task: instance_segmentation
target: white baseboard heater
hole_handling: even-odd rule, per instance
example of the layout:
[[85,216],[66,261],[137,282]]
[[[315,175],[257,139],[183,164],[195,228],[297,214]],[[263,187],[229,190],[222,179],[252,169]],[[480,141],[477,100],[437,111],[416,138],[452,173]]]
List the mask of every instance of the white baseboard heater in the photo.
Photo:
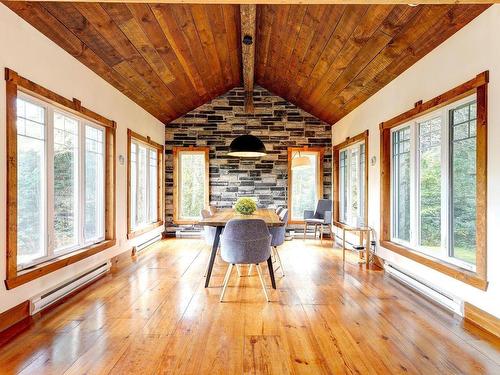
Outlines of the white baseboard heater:
[[409,272],[391,263],[386,261],[385,270],[389,275],[412,289],[438,303],[449,310],[463,317],[463,300],[444,291],[430,284]]
[[158,235],[153,237],[139,244],[134,247],[134,253],[137,253],[143,250],[147,247],[158,241],[162,238],[160,234]]
[[30,299],[30,314],[32,315],[37,313],[66,296],[73,291],[90,283],[110,270],[111,263],[108,261],[72,279],[61,284]]

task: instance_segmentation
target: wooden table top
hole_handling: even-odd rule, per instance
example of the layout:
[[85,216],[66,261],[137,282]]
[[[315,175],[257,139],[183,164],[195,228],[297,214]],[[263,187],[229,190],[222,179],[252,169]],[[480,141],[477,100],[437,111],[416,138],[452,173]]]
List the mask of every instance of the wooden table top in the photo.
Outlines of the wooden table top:
[[279,226],[283,225],[283,224],[276,213],[274,209],[257,209],[253,214],[249,215],[245,215],[239,214],[233,209],[220,209],[212,216],[198,221],[198,224],[204,226],[225,226],[228,221],[235,218],[242,219],[261,219],[265,221],[268,226]]

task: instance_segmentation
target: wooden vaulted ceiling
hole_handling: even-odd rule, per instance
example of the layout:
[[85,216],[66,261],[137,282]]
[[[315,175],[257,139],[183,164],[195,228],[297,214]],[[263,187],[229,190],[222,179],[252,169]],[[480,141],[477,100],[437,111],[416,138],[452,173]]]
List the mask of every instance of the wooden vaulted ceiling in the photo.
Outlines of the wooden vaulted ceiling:
[[[242,83],[240,32],[240,10],[238,5],[98,3],[26,2],[3,2],[12,10],[84,64],[160,120],[167,123]],[[335,123],[486,9],[489,5],[403,5],[257,5],[257,33],[255,43],[255,82],[329,123]]]

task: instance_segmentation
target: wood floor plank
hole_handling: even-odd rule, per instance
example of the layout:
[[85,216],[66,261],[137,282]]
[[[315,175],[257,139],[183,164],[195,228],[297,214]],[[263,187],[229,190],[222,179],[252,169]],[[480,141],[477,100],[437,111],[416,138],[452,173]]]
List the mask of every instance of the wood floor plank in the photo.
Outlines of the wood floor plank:
[[270,374],[277,375],[281,374],[286,375],[292,372],[290,364],[280,336],[273,335],[271,336],[245,336],[245,353],[243,374]]
[[460,319],[398,283],[379,270],[367,270],[356,263],[356,257],[350,253],[343,273],[340,250],[333,249],[331,241],[297,240],[287,242],[279,249],[286,277],[277,276],[277,290],[272,290],[267,272],[266,279],[271,302],[266,302],[255,270],[249,276],[247,267],[242,267],[240,277],[233,271],[223,304],[219,302],[220,289],[227,265],[217,256],[210,288],[204,288],[204,275],[211,248],[198,239],[161,241],[60,305],[44,313],[16,337],[0,347],[0,374],[323,374],[500,374],[500,342],[475,327],[466,327]]

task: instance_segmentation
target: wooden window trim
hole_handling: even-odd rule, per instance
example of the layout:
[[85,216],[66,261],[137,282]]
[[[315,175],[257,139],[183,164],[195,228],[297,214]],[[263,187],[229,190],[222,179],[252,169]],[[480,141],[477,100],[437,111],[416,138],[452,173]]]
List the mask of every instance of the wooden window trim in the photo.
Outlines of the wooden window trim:
[[178,172],[179,174],[178,163],[179,153],[185,151],[191,151],[204,152],[205,156],[205,190],[207,193],[205,197],[205,207],[208,208],[209,206],[209,197],[210,193],[209,188],[209,147],[197,147],[193,146],[185,147],[176,147],[178,146],[172,148],[173,158],[173,220],[174,224],[181,225],[187,225],[196,224],[196,221],[188,220],[183,220],[179,219],[178,204],[178,183],[179,179]]
[[[164,147],[163,145],[153,141],[149,136],[143,136],[127,128],[127,238],[130,239],[137,237],[163,225],[164,225],[163,216],[163,164]],[[157,220],[139,229],[133,230],[131,226],[131,183],[130,179],[131,171],[130,169],[131,165],[131,160],[130,156],[132,140],[137,140],[157,150]]]
[[[319,164],[317,165],[319,176],[316,187],[318,192],[319,199],[323,199],[323,161],[325,148],[321,147],[313,147],[305,146],[303,147],[288,147],[288,194],[288,208],[289,216],[291,219],[292,209],[292,166],[291,168],[293,154],[297,152],[317,152],[319,155],[317,162]],[[289,219],[289,224],[304,224],[304,220],[293,220]]]
[[[7,289],[11,289],[31,281],[86,258],[115,245],[116,241],[116,230],[115,226],[116,206],[115,184],[116,178],[116,166],[115,162],[116,148],[116,123],[83,107],[78,99],[69,100],[19,75],[11,69],[5,68],[6,90],[6,104],[7,178],[7,245],[6,276],[5,284]],[[27,270],[18,271],[17,266],[17,125],[17,110],[16,99],[19,91],[34,96],[103,126],[105,130],[105,188],[105,240],[99,243],[91,245],[41,264]]]
[[[486,71],[479,74],[474,78],[424,103],[420,101],[416,103],[415,107],[391,119],[380,124],[381,166],[380,178],[381,182],[381,214],[380,218],[381,224],[380,245],[390,250],[474,287],[486,291],[488,286],[487,277],[487,144],[487,87],[489,80],[489,73]],[[477,207],[476,220],[476,272],[469,271],[451,264],[418,252],[414,250],[391,241],[391,218],[390,214],[391,196],[391,129],[411,120],[455,102],[472,94],[476,94],[477,106],[477,142],[476,161],[477,165],[476,182],[476,203]]]
[[368,138],[369,140],[369,131],[365,129],[365,131],[352,137],[347,137],[346,140],[332,147],[333,159],[333,181],[334,185],[333,198],[333,224],[340,228],[350,227],[347,224],[340,221],[340,194],[339,187],[340,189],[339,173],[340,169],[339,160],[340,150],[341,150],[357,143],[364,142],[365,146],[365,174],[364,209],[365,217],[368,221],[368,209],[369,205],[368,198],[369,151]]

